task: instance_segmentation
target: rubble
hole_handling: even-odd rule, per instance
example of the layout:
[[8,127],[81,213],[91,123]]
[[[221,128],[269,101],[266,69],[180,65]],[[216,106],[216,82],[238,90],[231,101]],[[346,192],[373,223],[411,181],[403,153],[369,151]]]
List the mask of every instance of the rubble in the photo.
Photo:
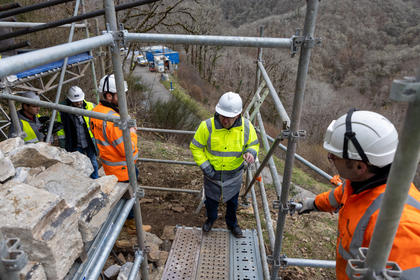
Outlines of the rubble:
[[49,279],[63,279],[69,271],[75,260],[83,255],[83,244],[92,241],[114,205],[118,202],[130,185],[118,183],[116,176],[105,176],[95,180],[88,177],[93,170],[89,158],[79,152],[69,153],[64,150],[46,143],[26,144],[19,138],[12,138],[0,143],[0,200],[0,231],[7,237],[15,237],[20,239],[23,251],[28,255],[29,263],[21,273],[23,278],[40,280]]

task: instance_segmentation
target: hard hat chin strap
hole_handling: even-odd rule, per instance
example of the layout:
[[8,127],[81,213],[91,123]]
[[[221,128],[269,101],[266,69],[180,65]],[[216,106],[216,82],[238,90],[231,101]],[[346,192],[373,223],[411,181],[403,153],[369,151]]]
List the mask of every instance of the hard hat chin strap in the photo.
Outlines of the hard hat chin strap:
[[346,118],[346,131],[344,135],[343,150],[343,158],[345,159],[349,159],[348,154],[348,142],[350,139],[356,149],[361,158],[363,162],[369,163],[369,161],[361,146],[358,141],[356,137],[356,133],[352,131],[352,126],[351,119],[352,115],[356,110],[357,109],[353,108],[348,111]]
[[[109,74],[105,77],[102,90],[103,93],[108,92],[109,92],[109,79],[110,75]],[[106,91],[105,89],[106,87]]]

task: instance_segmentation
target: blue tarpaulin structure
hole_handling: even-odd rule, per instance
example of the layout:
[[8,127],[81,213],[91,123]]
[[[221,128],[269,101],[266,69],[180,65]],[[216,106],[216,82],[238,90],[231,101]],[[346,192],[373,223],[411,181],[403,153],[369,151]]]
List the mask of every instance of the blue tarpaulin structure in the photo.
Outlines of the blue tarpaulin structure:
[[[17,78],[20,79],[37,74],[49,71],[50,70],[60,68],[62,67],[64,63],[64,59],[58,61],[39,66],[32,69],[21,72],[16,74]],[[80,62],[92,59],[93,57],[89,55],[89,52],[79,54],[69,57],[68,60],[67,64],[69,65]]]
[[145,48],[144,51],[146,55],[146,59],[149,61],[154,61],[154,56],[159,55],[163,55],[169,59],[170,63],[175,64],[179,64],[179,53],[168,48],[163,46],[155,46],[153,47]]

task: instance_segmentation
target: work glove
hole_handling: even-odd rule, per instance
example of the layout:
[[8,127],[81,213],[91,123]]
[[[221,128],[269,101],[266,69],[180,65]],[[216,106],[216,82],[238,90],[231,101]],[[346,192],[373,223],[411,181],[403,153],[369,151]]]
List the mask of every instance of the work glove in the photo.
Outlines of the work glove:
[[315,199],[313,198],[305,198],[303,202],[302,203],[302,207],[298,212],[299,215],[312,212],[313,211],[318,211],[318,210],[315,205]]
[[205,176],[211,179],[213,179],[216,173],[212,165],[211,165],[207,166],[207,167],[203,169],[203,172]]
[[342,184],[343,183],[339,175],[335,175],[330,179],[330,183],[334,185],[334,186],[338,186]]

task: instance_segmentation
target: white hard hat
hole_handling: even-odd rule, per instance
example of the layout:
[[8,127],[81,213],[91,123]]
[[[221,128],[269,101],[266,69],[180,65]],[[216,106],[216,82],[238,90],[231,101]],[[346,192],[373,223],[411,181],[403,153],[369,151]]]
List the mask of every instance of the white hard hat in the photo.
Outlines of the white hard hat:
[[32,99],[35,100],[40,101],[40,98],[35,92],[31,91],[27,91],[25,92],[19,92],[15,94],[18,96],[19,96]]
[[80,87],[76,86],[72,86],[69,90],[68,95],[67,93],[67,98],[72,102],[79,102],[84,100],[85,96],[84,92],[83,91]]
[[215,108],[216,112],[223,116],[228,117],[234,117],[238,115],[242,112],[242,100],[238,93],[231,92],[227,92],[221,96],[218,103]]
[[393,124],[383,116],[377,113],[368,111],[355,111],[353,109],[336,120],[332,121],[327,130],[325,135],[323,147],[329,152],[339,157],[356,160],[362,160],[378,167],[383,167],[393,162],[398,143],[398,134]]
[[[109,92],[112,93],[117,93],[117,91],[114,74],[110,74],[112,75],[106,75],[100,80],[99,87],[99,91],[103,93]],[[124,82],[124,92],[127,92],[128,90],[127,82],[125,80]]]

